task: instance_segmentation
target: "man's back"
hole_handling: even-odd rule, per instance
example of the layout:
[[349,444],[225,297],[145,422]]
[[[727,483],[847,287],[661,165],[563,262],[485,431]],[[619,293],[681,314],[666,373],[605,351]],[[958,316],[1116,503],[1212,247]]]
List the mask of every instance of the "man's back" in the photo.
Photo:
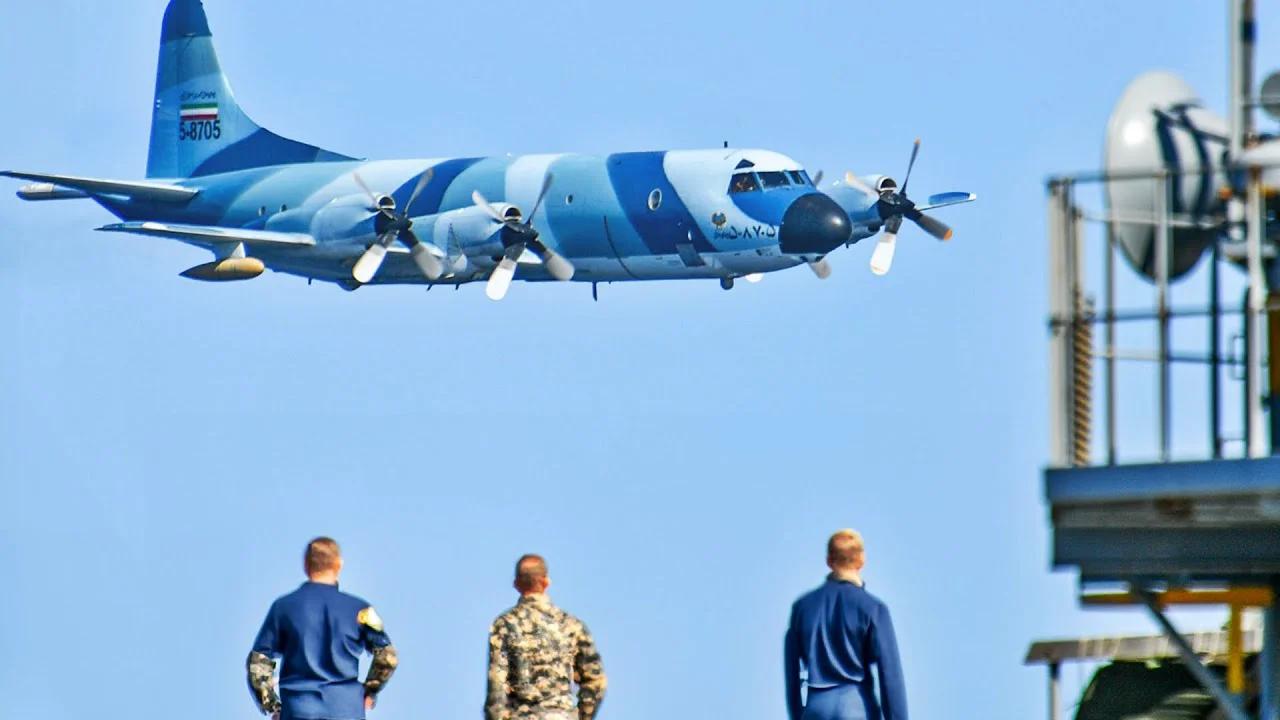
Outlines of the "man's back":
[[[887,606],[861,586],[833,575],[821,586],[798,599],[793,606],[786,641],[785,655],[788,709],[793,719],[801,716],[799,669],[801,664],[806,671],[811,703],[815,692],[845,686],[855,686],[868,705],[875,704],[871,667],[874,663],[879,671],[881,699],[885,720],[903,720],[906,716],[905,689],[893,628]],[[870,718],[878,715],[875,707],[868,707],[867,714]]]
[[365,688],[358,678],[360,652],[388,646],[390,642],[382,629],[381,622],[368,603],[359,598],[339,591],[336,585],[307,582],[293,592],[281,597],[274,602],[252,649],[269,657],[281,656],[282,662],[279,686],[284,718],[331,718],[337,720],[357,720],[364,717]]
[[573,616],[556,607],[544,594],[524,595],[517,605],[498,617],[490,628],[489,649],[490,656],[486,716],[489,720],[504,720],[508,718],[537,718],[558,713],[567,718],[575,712],[572,684],[579,684],[578,716],[584,720],[594,717],[605,688],[605,680],[598,652],[587,628]]

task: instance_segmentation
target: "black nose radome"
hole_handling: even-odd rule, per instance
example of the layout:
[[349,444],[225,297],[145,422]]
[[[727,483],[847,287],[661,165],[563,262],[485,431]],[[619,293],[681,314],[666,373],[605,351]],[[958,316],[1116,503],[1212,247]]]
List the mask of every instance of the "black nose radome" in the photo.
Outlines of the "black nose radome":
[[848,216],[838,204],[825,194],[811,193],[798,198],[785,212],[779,233],[780,249],[785,254],[825,254],[845,243],[851,236],[851,224]]

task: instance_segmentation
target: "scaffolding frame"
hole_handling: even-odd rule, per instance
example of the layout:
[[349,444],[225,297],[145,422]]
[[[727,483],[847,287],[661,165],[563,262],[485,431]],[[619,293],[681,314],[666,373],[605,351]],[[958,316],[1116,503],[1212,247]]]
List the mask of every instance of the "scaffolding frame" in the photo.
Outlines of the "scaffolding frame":
[[[1269,559],[1274,553],[1268,525],[1259,540],[1258,527],[1206,527],[1182,521],[1195,514],[1234,512],[1242,519],[1251,511],[1230,506],[1228,498],[1249,497],[1265,503],[1280,491],[1271,484],[1251,485],[1250,475],[1276,475],[1269,460],[1271,438],[1280,435],[1280,411],[1273,413],[1270,434],[1264,426],[1268,376],[1264,346],[1269,336],[1273,354],[1280,358],[1280,302],[1268,308],[1263,167],[1196,170],[1192,173],[1222,172],[1245,180],[1240,222],[1199,223],[1170,215],[1173,172],[1166,169],[1120,173],[1096,173],[1050,178],[1049,196],[1052,456],[1046,475],[1055,528],[1055,562],[1081,567],[1082,586],[1093,582],[1124,582],[1131,588],[1126,596],[1145,608],[1193,673],[1231,720],[1249,720],[1240,697],[1242,676],[1233,662],[1226,687],[1201,664],[1191,645],[1165,616],[1157,587],[1168,587],[1175,567],[1177,588],[1201,589],[1208,583],[1228,582],[1227,588],[1262,587],[1280,592],[1280,569],[1248,566],[1251,551]],[[1117,361],[1140,360],[1155,364],[1157,375],[1156,429],[1159,463],[1129,467],[1120,463],[1117,439]],[[1202,363],[1209,369],[1209,463],[1196,463],[1191,470],[1172,461],[1172,365],[1184,362]],[[1153,227],[1154,307],[1122,310],[1116,307],[1117,245],[1114,223],[1150,223]],[[1209,247],[1209,296],[1203,307],[1173,307],[1170,286],[1175,226],[1215,231]],[[1075,200],[1078,185],[1130,180],[1154,181],[1153,216],[1145,218],[1088,215]],[[1131,542],[1174,547],[1189,552],[1182,533],[1244,548],[1220,573],[1194,553],[1175,561],[1137,550],[1119,562],[1100,549],[1125,537],[1142,537]],[[1280,720],[1280,618],[1269,602],[1262,635],[1260,719]],[[1244,459],[1263,463],[1251,468],[1228,459],[1222,419],[1224,367],[1240,369],[1244,396]],[[1171,348],[1171,323],[1185,316],[1208,319],[1210,337],[1205,355],[1178,354]],[[1090,222],[1105,222],[1101,309],[1086,285],[1086,224]],[[1101,363],[1106,468],[1115,472],[1102,477],[1088,471],[1100,469],[1093,459],[1094,368]],[[1118,323],[1155,323],[1156,348],[1150,354],[1121,351],[1115,342]],[[1221,297],[1221,264],[1230,261],[1244,264],[1246,291],[1241,308],[1227,308]],[[1231,317],[1240,321],[1244,345],[1242,358],[1222,351],[1223,322]],[[1050,663],[1050,718],[1057,720],[1061,711],[1058,666]],[[1230,602],[1230,636],[1237,637],[1240,602]],[[1206,473],[1224,475],[1193,492],[1189,489]],[[1230,241],[1230,230],[1243,226],[1244,246]],[[1094,350],[1094,327],[1103,328],[1103,348]]]
[[[1269,302],[1264,263],[1271,249],[1265,247],[1265,196],[1262,179],[1263,165],[1227,169],[1226,173],[1247,177],[1244,219],[1245,243],[1233,243],[1225,236],[1230,222],[1204,223],[1173,217],[1168,210],[1173,176],[1223,173],[1215,168],[1176,173],[1164,169],[1118,173],[1087,173],[1048,179],[1048,224],[1050,243],[1050,297],[1051,467],[1084,467],[1092,464],[1094,363],[1101,360],[1106,464],[1118,465],[1117,430],[1117,361],[1147,361],[1155,364],[1158,376],[1156,418],[1158,457],[1162,463],[1172,460],[1172,365],[1182,363],[1202,363],[1208,368],[1210,458],[1226,457],[1222,410],[1224,394],[1222,373],[1225,368],[1239,368],[1244,387],[1243,457],[1259,458],[1269,455],[1269,438],[1280,436],[1280,412],[1273,417],[1270,432],[1266,429],[1267,354],[1264,349],[1269,316],[1280,315],[1280,296]],[[1120,309],[1116,307],[1117,247],[1114,223],[1149,223],[1154,229],[1153,261],[1155,298],[1151,309]],[[1208,249],[1208,298],[1203,306],[1174,307],[1170,300],[1174,227],[1190,227],[1217,231]],[[1087,214],[1075,200],[1078,185],[1134,180],[1154,180],[1154,214],[1147,218]],[[1105,223],[1102,307],[1085,283],[1086,223]],[[1176,353],[1171,349],[1171,323],[1180,318],[1207,318],[1210,326],[1207,347],[1203,355]],[[1157,345],[1151,352],[1122,351],[1115,344],[1118,323],[1155,322]],[[1222,300],[1221,266],[1227,261],[1243,262],[1248,290],[1240,308],[1229,307]],[[1231,317],[1242,320],[1243,353],[1238,357],[1222,347],[1223,322]],[[1103,348],[1094,352],[1094,327],[1103,328]]]
[[[1228,0],[1228,159],[1223,168],[1199,168],[1194,173],[1223,173],[1228,180],[1224,217],[1215,225],[1199,226],[1200,219],[1172,217],[1172,180],[1183,174],[1171,166],[1145,171],[1060,177],[1049,179],[1051,386],[1051,459],[1044,476],[1054,531],[1054,564],[1079,567],[1082,587],[1092,582],[1124,583],[1130,589],[1110,602],[1140,602],[1229,719],[1248,720],[1242,700],[1241,609],[1249,604],[1265,606],[1260,652],[1259,720],[1280,720],[1280,557],[1280,458],[1267,455],[1280,449],[1280,400],[1272,408],[1270,433],[1263,431],[1266,392],[1280,393],[1280,299],[1269,309],[1265,260],[1278,271],[1274,248],[1267,247],[1263,166],[1239,164],[1253,137],[1255,16],[1255,0]],[[1123,319],[1156,322],[1156,351],[1142,358],[1156,363],[1158,379],[1156,414],[1159,464],[1140,466],[1119,465],[1116,443],[1116,367],[1115,325],[1121,318],[1115,307],[1115,223],[1152,223],[1155,311],[1130,313]],[[1103,305],[1104,353],[1093,353],[1093,329],[1100,319],[1084,287],[1084,223],[1091,219],[1074,202],[1077,184],[1122,181],[1126,179],[1153,179],[1152,218],[1107,217]],[[1210,460],[1172,463],[1171,366],[1179,361],[1202,361],[1209,366]],[[1226,688],[1201,664],[1193,644],[1174,627],[1162,610],[1176,601],[1225,603],[1231,610],[1227,636],[1231,654]],[[1212,231],[1208,307],[1187,312],[1172,308],[1169,297],[1174,228],[1190,226]],[[1220,296],[1220,265],[1234,253],[1246,272],[1246,292],[1241,312],[1244,358],[1223,358],[1220,343],[1224,311]],[[1221,371],[1224,365],[1243,369],[1243,459],[1224,459]],[[1206,358],[1176,358],[1169,347],[1172,320],[1192,313],[1210,319],[1210,340]],[[1092,466],[1093,364],[1099,357],[1103,363],[1106,465]],[[1050,719],[1060,720],[1059,665],[1050,661]],[[1265,338],[1276,361],[1266,376]],[[1083,603],[1103,604],[1101,595],[1084,596]],[[1243,235],[1242,249],[1227,241]]]

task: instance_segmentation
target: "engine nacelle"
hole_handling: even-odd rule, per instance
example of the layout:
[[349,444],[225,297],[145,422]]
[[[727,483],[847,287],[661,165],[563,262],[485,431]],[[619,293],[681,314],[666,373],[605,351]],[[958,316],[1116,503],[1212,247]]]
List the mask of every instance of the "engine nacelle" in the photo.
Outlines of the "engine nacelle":
[[[1104,152],[1104,168],[1108,174],[1168,171],[1169,192],[1167,210],[1179,221],[1214,222],[1224,210],[1218,191],[1227,184],[1221,170],[1226,152],[1226,121],[1206,109],[1187,83],[1168,72],[1150,72],[1137,77],[1126,89],[1109,119]],[[1158,181],[1154,178],[1113,179],[1104,184],[1108,211],[1117,221],[1114,228],[1121,251],[1136,272],[1155,278],[1155,242]],[[1191,270],[1215,236],[1216,231],[1183,226],[1171,228],[1172,246],[1169,258],[1170,278],[1175,278]]]
[[[414,229],[420,239],[433,244],[450,256],[459,253],[471,258],[502,255],[503,249],[500,232],[503,226],[481,207],[476,206],[467,207],[415,219]],[[508,203],[491,203],[503,217],[519,221],[521,215],[519,209]]]
[[885,175],[866,175],[859,178],[869,187],[878,193],[882,193],[888,191],[897,191],[898,185],[892,177]]
[[373,236],[375,211],[370,209],[370,198],[366,195],[360,194],[335,198],[315,213],[310,220],[309,232],[320,241],[335,238],[360,238]]

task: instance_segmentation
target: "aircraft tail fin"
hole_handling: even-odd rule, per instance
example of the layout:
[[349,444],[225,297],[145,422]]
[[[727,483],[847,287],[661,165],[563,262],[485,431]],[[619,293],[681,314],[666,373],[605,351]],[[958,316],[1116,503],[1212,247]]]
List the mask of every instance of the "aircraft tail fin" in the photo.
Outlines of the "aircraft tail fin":
[[235,101],[229,82],[220,67],[201,0],[171,0],[164,15],[147,171],[148,178],[183,178],[279,164],[348,160],[352,158],[279,136],[255,124]]

